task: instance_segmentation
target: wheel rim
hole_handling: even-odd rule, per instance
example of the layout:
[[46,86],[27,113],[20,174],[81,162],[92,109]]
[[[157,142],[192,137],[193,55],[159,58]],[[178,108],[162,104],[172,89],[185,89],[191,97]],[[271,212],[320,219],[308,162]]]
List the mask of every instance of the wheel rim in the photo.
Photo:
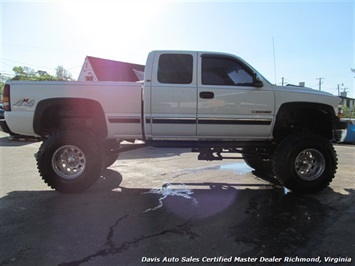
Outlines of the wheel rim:
[[74,179],[80,176],[84,171],[86,167],[86,158],[82,150],[75,146],[70,145],[66,145],[61,147],[57,149],[53,155],[52,160],[52,166],[56,174],[65,179]]
[[319,151],[315,149],[306,149],[302,151],[301,151],[296,158],[295,165],[295,170],[298,176],[302,179],[307,181],[311,181],[316,179],[320,177],[323,173],[325,169],[325,160],[323,154]]

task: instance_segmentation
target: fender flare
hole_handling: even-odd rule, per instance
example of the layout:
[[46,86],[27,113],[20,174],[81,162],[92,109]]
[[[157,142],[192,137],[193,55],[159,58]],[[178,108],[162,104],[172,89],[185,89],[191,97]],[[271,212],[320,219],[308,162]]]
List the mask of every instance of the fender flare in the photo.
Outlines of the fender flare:
[[42,135],[47,123],[49,123],[52,118],[57,118],[54,110],[57,108],[61,108],[66,107],[73,111],[70,118],[80,117],[84,115],[88,118],[92,118],[95,122],[94,128],[96,133],[103,137],[106,137],[108,133],[106,122],[105,114],[102,107],[100,103],[96,101],[91,99],[79,98],[53,98],[40,101],[37,105],[34,113],[33,126],[34,132],[39,135]]

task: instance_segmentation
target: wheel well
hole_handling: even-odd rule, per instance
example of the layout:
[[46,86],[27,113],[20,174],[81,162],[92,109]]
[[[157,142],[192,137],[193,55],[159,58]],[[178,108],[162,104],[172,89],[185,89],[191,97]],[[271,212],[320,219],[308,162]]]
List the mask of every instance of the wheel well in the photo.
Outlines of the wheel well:
[[57,98],[40,101],[37,105],[34,117],[33,125],[35,133],[39,135],[44,136],[51,134],[51,133],[60,129],[75,129],[88,130],[96,135],[104,137],[107,136],[107,130],[104,112],[100,104],[94,100],[73,98]]
[[329,105],[313,103],[296,102],[292,103],[283,104],[280,108],[277,115],[273,133],[274,138],[279,139],[283,138],[291,133],[296,132],[302,130],[307,130],[321,135],[329,139],[332,139],[333,135],[334,124],[333,123],[335,116],[333,108]]

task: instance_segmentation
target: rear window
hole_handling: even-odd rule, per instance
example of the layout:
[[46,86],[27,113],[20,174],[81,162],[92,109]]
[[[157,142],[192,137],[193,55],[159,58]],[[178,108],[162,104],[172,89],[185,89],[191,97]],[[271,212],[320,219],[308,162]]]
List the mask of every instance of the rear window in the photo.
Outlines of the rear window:
[[164,54],[160,56],[158,66],[158,80],[160,83],[181,84],[191,84],[193,75],[193,59],[192,55],[186,54]]

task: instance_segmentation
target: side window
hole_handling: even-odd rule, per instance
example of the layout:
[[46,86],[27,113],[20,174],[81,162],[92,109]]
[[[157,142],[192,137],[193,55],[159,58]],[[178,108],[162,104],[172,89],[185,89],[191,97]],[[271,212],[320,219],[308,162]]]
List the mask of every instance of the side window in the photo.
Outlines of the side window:
[[162,54],[159,59],[158,68],[158,80],[160,83],[183,84],[191,84],[193,77],[193,59],[192,55],[186,54]]
[[211,56],[202,56],[202,85],[221,85],[244,86],[253,86],[253,77],[244,66],[243,66],[236,60],[232,58],[225,57]]

